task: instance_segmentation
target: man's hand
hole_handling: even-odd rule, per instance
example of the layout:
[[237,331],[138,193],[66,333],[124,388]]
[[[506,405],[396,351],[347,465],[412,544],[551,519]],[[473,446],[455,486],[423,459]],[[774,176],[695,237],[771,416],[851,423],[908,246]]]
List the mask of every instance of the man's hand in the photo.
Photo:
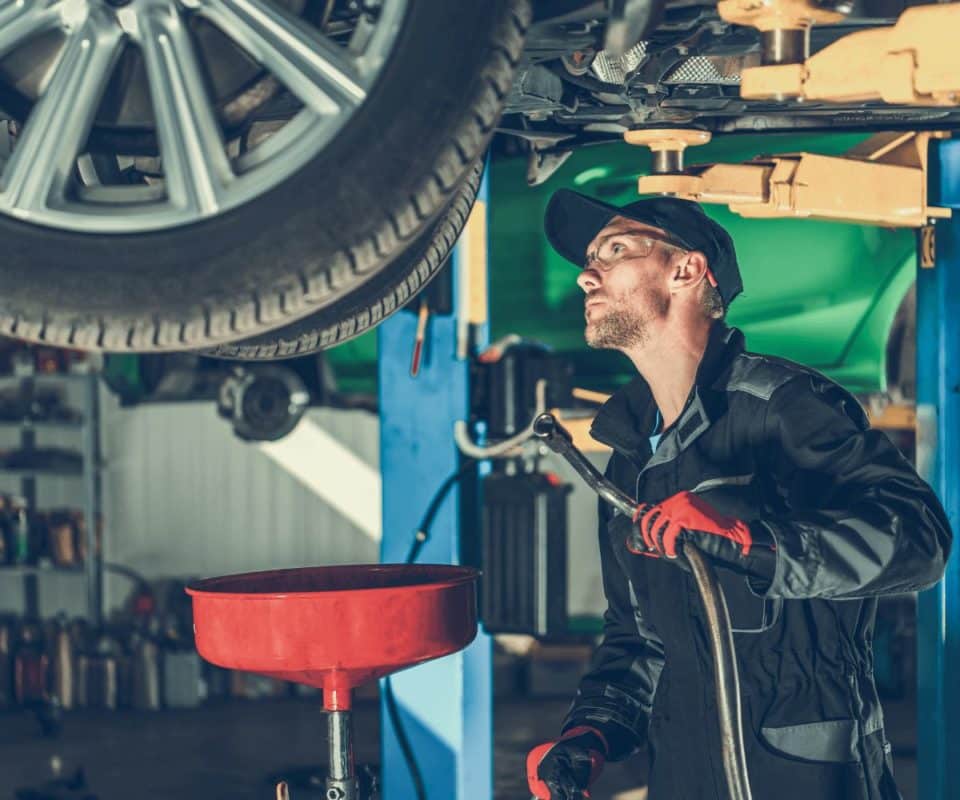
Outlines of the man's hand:
[[700,497],[689,491],[682,491],[656,505],[639,508],[635,520],[646,550],[670,558],[677,558],[676,541],[685,534],[702,534],[695,537],[702,541],[703,535],[720,537],[731,545],[743,556],[748,556],[752,545],[752,538],[749,526],[742,521],[722,514]]
[[734,569],[769,581],[775,568],[774,544],[771,538],[756,542],[750,527],[744,521],[722,514],[693,492],[682,491],[656,505],[639,507],[635,516],[636,528],[627,542],[627,548],[633,553],[651,556],[664,556],[671,559],[677,558],[677,543],[680,539],[691,541],[706,555]]
[[606,743],[601,733],[590,727],[583,726],[570,729],[557,741],[547,742],[532,749],[527,758],[527,775],[529,788],[535,797],[544,800],[578,800],[589,797],[588,788],[600,774],[605,761]]

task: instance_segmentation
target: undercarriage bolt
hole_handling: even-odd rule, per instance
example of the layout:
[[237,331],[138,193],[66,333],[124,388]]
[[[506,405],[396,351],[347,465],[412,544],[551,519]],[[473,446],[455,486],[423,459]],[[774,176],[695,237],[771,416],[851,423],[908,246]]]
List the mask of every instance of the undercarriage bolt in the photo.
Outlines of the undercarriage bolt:
[[335,787],[331,787],[327,789],[326,796],[326,800],[342,800],[345,798],[345,794],[341,788]]
[[802,64],[808,56],[809,50],[809,29],[775,29],[761,32],[761,56],[763,65]]
[[669,174],[682,172],[683,168],[682,150],[658,150],[652,152],[652,159],[651,172],[658,174]]
[[651,174],[680,174],[684,169],[683,157],[684,150],[688,147],[705,144],[711,140],[710,132],[694,129],[642,129],[629,131],[624,134],[625,141],[630,144],[649,147],[652,152]]

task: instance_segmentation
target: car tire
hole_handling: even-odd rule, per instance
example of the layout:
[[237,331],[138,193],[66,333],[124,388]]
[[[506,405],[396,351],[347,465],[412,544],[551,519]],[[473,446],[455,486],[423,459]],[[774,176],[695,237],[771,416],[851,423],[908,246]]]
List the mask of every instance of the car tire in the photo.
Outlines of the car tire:
[[[41,227],[6,216],[0,218],[4,255],[0,263],[0,333],[47,344],[114,352],[148,352],[199,349],[255,336],[327,309],[370,306],[372,286],[385,298],[384,284],[409,282],[411,263],[400,255],[429,229],[487,147],[519,57],[530,16],[529,0],[499,0],[464,4],[438,0],[412,1],[390,58],[366,101],[319,156],[286,181],[244,205],[204,221],[161,232],[117,235],[87,234]],[[339,312],[337,342],[350,337],[349,313]]]
[[482,176],[482,162],[478,162],[459,188],[451,204],[436,223],[397,259],[392,265],[373,280],[354,291],[349,297],[309,316],[259,336],[202,350],[201,355],[219,358],[248,361],[274,360],[302,356],[330,348],[362,335],[399,310],[441,272],[464,227],[477,196]]

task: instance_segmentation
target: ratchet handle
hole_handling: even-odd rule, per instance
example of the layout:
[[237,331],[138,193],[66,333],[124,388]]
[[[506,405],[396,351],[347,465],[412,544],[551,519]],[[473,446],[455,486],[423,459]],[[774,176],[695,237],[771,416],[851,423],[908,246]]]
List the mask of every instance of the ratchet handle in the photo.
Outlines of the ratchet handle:
[[658,554],[648,548],[641,532],[639,525],[639,521],[643,514],[652,507],[648,504],[641,503],[637,505],[632,517],[632,526],[625,542],[627,550],[632,554],[650,557],[657,558]]
[[552,414],[544,413],[535,418],[532,429],[534,436],[567,461],[587,484],[594,491],[604,500],[621,512],[632,518],[636,510],[636,501],[603,476],[574,444],[572,436]]
[[[649,506],[638,503],[601,474],[575,445],[569,432],[551,413],[543,413],[534,420],[532,429],[535,437],[539,439],[552,450],[564,458],[599,496],[635,523],[641,514],[645,512]],[[627,541],[627,546],[630,552],[653,556],[647,549],[635,524]]]

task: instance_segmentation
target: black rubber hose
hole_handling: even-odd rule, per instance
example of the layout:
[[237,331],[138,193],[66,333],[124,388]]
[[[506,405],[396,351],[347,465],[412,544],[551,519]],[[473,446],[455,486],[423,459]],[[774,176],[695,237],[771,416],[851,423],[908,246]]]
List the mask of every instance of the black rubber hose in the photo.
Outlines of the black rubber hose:
[[451,489],[466,475],[476,469],[477,461],[469,458],[463,465],[445,479],[433,496],[419,524],[409,551],[405,560],[406,565],[414,563],[419,556],[420,551],[428,539],[433,522],[443,502]]
[[392,688],[391,680],[389,676],[384,679],[384,697],[387,711],[403,756],[412,780],[417,800],[428,800],[422,776],[411,745],[408,738],[400,716],[399,709]]
[[721,755],[731,800],[752,800],[743,733],[738,674],[731,622],[724,595],[714,570],[697,548],[685,542],[681,552],[693,572],[706,618],[713,659],[715,686],[721,742]]

